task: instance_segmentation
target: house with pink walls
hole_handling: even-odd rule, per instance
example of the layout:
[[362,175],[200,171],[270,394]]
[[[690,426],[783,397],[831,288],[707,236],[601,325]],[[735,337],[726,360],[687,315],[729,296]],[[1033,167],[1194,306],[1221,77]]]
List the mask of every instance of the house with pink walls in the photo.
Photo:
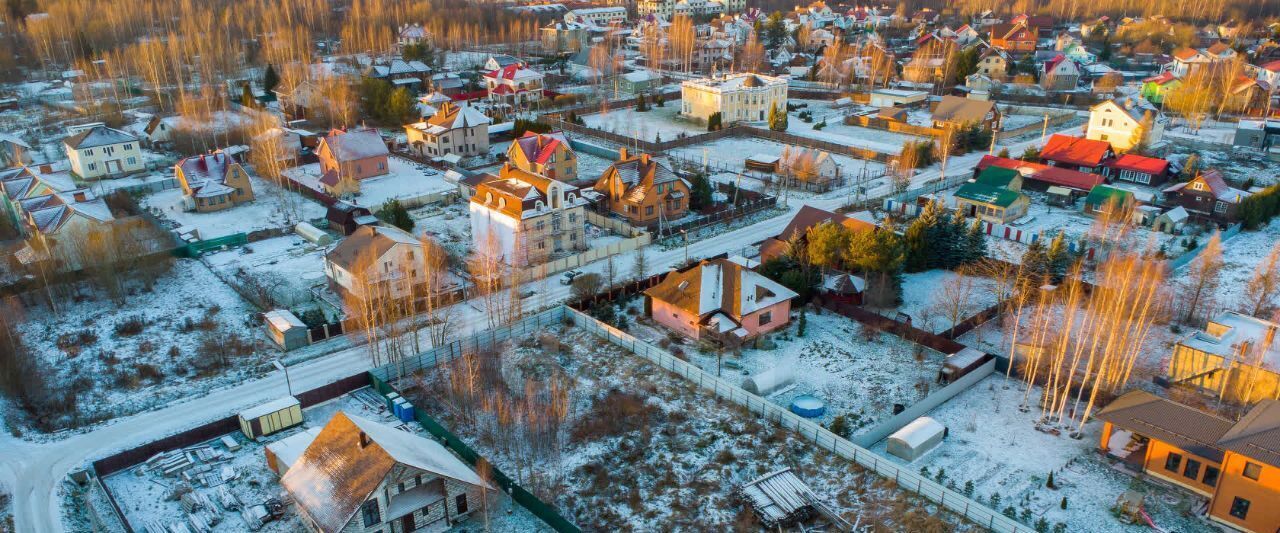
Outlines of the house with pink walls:
[[667,275],[661,283],[645,291],[651,317],[657,322],[685,336],[696,340],[705,338],[734,347],[788,324],[791,301],[797,294],[784,286],[739,264],[726,259],[703,261],[695,266],[682,271],[674,271]]

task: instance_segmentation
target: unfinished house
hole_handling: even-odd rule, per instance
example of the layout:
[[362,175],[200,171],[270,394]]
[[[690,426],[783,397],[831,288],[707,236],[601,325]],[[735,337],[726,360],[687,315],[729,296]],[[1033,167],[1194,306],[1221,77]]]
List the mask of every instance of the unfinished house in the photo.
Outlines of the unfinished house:
[[1280,345],[1276,338],[1279,324],[1233,311],[1225,311],[1209,321],[1204,331],[1195,332],[1178,342],[1170,359],[1168,377],[1172,383],[1193,387],[1212,396],[1218,396],[1228,401],[1250,404],[1260,400],[1280,398]]

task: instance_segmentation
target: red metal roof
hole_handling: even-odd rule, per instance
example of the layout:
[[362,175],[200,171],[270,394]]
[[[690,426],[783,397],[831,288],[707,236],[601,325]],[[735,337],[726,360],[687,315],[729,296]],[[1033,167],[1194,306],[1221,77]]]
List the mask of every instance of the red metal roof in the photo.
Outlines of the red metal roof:
[[1107,141],[1094,140],[1058,134],[1053,134],[1040,152],[1041,159],[1091,167],[1100,165],[1107,156],[1111,146]]
[[1169,163],[1164,159],[1141,156],[1133,154],[1124,154],[1116,160],[1108,164],[1115,169],[1128,170],[1154,175],[1162,174],[1168,169]]
[[991,166],[1016,170],[1022,174],[1024,179],[1040,181],[1046,183],[1086,191],[1091,190],[1094,186],[1104,183],[1105,179],[1102,175],[1093,174],[1014,159],[985,155],[976,166],[980,171]]

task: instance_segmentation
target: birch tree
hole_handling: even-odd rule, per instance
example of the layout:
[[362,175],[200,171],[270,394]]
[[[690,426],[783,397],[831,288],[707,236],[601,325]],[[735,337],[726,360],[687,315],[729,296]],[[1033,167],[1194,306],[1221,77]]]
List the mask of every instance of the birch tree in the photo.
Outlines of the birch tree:
[[1222,268],[1222,252],[1220,235],[1215,231],[1200,253],[1189,265],[1183,280],[1184,309],[1183,322],[1191,324],[1198,321],[1201,313],[1212,304],[1219,284],[1220,272]]
[[1266,258],[1256,266],[1254,271],[1246,286],[1245,300],[1241,306],[1242,310],[1252,316],[1259,317],[1276,305],[1275,303],[1280,295],[1280,243],[1276,243],[1272,248]]

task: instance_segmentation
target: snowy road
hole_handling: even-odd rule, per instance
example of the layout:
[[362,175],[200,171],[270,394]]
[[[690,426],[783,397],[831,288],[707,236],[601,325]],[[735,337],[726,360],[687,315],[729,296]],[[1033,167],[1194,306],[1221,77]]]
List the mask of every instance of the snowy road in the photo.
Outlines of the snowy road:
[[[114,420],[90,431],[50,442],[34,443],[14,438],[6,432],[0,435],[0,482],[13,496],[15,525],[18,532],[63,532],[60,485],[69,471],[89,461],[211,421],[285,394],[286,386],[283,374],[274,373],[267,377],[246,382],[173,404],[163,408]],[[362,348],[353,347],[289,368],[294,390],[307,390],[368,370],[369,363]],[[793,201],[785,214],[690,244],[690,257],[706,257],[725,252],[735,253],[744,247],[781,232],[801,203]],[[569,297],[569,287],[558,283],[558,276],[527,284],[535,293],[526,304],[538,307],[562,302]],[[683,260],[685,251],[682,247],[664,251],[655,248],[645,251],[649,274],[658,273]],[[948,163],[948,176],[971,173],[984,152],[952,157]],[[803,203],[832,211],[847,202],[845,192],[833,192]],[[1016,154],[1040,142],[1039,137],[1027,141],[997,146]],[[933,169],[913,176],[913,187],[939,177],[939,170]],[[630,255],[614,260],[618,272],[631,273]],[[602,272],[606,261],[601,260],[581,270]],[[883,196],[889,192],[887,184],[868,192],[873,196]],[[483,329],[485,324],[474,320],[463,329]],[[1071,128],[1063,133],[1078,134],[1080,128]]]

